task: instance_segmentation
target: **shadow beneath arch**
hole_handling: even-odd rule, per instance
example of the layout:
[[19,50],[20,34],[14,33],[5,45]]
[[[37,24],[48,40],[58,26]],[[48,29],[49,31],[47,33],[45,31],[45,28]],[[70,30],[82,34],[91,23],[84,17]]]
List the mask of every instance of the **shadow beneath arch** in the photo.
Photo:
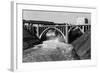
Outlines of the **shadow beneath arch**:
[[76,26],[69,29],[71,30],[68,32],[68,43],[71,43],[84,34],[83,33],[80,29],[78,29],[80,28]]

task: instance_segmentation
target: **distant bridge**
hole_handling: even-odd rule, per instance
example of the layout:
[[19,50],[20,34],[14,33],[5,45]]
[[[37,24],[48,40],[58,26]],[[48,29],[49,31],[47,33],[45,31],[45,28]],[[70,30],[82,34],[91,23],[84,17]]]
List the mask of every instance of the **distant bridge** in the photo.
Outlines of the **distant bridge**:
[[63,23],[61,24],[57,23],[59,24],[55,23],[46,21],[34,21],[30,20],[26,21],[24,19],[23,23],[24,27],[31,32],[33,32],[35,26],[37,34],[36,34],[40,39],[43,35],[43,34],[47,32],[48,30],[53,29],[61,33],[67,43],[68,41],[68,35],[72,29],[73,30],[74,30],[78,28],[82,33],[86,32],[86,31],[90,30],[91,26],[89,25],[70,25]]

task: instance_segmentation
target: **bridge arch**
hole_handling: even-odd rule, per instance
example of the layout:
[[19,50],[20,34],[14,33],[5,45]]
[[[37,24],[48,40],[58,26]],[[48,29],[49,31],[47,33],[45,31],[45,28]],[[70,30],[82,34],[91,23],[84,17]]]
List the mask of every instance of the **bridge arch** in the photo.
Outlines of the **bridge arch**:
[[62,31],[55,27],[49,27],[47,28],[40,34],[39,38],[41,39],[42,35],[47,31],[49,31],[47,30],[54,28],[52,29],[59,31],[57,32],[61,32],[60,33],[63,37],[66,42],[66,39],[64,33],[62,33]]
[[77,26],[75,27],[76,26],[72,27],[67,31],[70,32],[73,28],[76,29],[78,28],[83,34],[85,32],[79,27]]
[[81,28],[77,26],[75,26],[71,27],[68,31],[68,43],[71,43],[82,35],[84,34],[84,32]]

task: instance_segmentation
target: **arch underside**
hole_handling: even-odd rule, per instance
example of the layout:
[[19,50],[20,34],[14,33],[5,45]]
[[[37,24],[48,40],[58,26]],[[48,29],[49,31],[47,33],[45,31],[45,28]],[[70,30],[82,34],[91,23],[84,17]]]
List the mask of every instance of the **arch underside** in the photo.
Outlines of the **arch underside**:
[[[62,35],[65,40],[66,40],[65,35],[61,30],[56,27],[49,27],[44,30],[42,32],[39,37],[41,40],[41,37],[44,36],[42,35],[48,31],[48,30],[53,29],[57,31]],[[67,31],[65,30],[64,30],[65,32]]]

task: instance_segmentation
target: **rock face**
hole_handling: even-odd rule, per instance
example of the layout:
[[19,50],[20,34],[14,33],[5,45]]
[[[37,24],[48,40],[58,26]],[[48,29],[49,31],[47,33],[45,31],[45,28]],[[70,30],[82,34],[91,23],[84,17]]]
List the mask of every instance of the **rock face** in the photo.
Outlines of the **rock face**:
[[23,50],[25,50],[31,47],[33,47],[33,46],[38,44],[41,43],[40,39],[37,37],[35,37],[37,36],[33,34],[33,36],[30,32],[29,34],[29,31],[23,28]]
[[91,57],[91,33],[92,32],[88,31],[85,33],[79,38],[70,44],[72,44],[74,48],[74,49],[80,58],[81,59],[90,59]]

